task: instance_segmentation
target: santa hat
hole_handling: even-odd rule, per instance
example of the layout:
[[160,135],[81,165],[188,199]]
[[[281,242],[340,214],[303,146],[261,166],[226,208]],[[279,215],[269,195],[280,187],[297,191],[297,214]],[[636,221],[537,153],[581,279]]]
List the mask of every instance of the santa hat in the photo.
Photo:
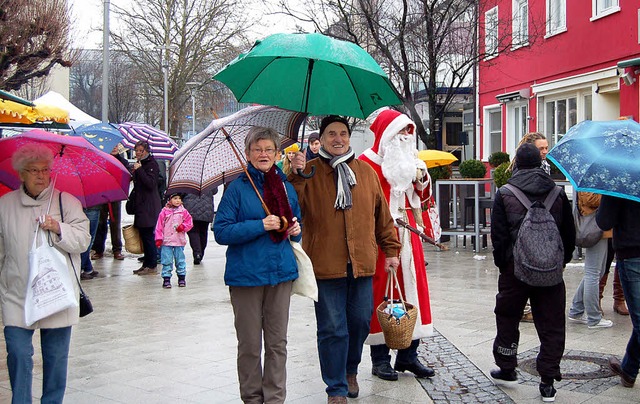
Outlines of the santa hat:
[[371,130],[374,134],[375,140],[371,150],[382,157],[384,156],[384,150],[388,142],[401,130],[408,126],[410,126],[409,133],[414,133],[415,125],[411,119],[406,115],[395,110],[388,109],[381,112],[370,127]]

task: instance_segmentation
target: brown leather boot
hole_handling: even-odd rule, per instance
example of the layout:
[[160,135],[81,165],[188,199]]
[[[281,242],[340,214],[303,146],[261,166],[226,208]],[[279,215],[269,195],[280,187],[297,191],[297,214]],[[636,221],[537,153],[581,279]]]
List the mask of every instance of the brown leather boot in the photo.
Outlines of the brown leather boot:
[[624,293],[620,282],[619,273],[617,267],[614,274],[613,291],[614,304],[613,306],[614,312],[615,312],[621,315],[630,315],[627,307],[625,301]]
[[603,298],[603,294],[608,278],[609,273],[607,272],[603,274],[604,275],[600,278],[599,287],[599,311],[604,314],[602,307],[601,302]]

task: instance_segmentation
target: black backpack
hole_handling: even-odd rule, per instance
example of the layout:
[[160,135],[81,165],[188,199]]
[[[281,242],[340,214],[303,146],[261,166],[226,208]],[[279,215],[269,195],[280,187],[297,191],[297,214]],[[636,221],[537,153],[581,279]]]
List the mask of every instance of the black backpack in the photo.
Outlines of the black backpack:
[[514,195],[527,210],[517,235],[513,250],[514,264],[514,274],[517,279],[531,286],[544,287],[557,285],[563,281],[563,270],[564,248],[561,236],[556,223],[550,212],[551,207],[560,193],[560,189],[557,185],[547,196],[543,204],[538,201],[532,203],[521,190],[510,184],[503,186],[510,190]]

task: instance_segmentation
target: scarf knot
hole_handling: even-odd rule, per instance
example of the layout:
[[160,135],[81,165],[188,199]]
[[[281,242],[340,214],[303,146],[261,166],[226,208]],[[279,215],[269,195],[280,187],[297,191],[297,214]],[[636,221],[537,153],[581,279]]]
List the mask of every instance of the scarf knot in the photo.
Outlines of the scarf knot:
[[356,178],[354,173],[348,165],[355,157],[355,153],[350,146],[346,153],[338,156],[334,156],[330,154],[322,147],[319,152],[320,157],[327,161],[336,173],[336,180],[337,194],[334,206],[337,209],[346,210],[352,208],[352,195],[351,188],[357,184]]

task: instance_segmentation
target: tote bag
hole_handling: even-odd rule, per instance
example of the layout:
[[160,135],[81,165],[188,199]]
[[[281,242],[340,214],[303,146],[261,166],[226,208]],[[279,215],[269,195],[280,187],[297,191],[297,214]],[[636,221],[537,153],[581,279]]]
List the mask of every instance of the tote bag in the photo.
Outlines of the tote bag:
[[298,278],[293,281],[292,290],[291,294],[297,294],[301,296],[310,298],[316,302],[318,301],[318,290],[311,260],[303,249],[300,243],[289,240],[295,256],[298,267]]
[[576,238],[575,242],[576,246],[583,248],[588,248],[592,247],[602,239],[603,231],[598,226],[595,219],[597,210],[588,215],[583,215],[580,213],[577,201],[573,209],[573,213],[576,229]]
[[[77,307],[78,303],[69,272],[65,256],[58,250],[50,245],[43,231],[37,229],[29,256],[29,275],[25,303],[25,322],[28,327],[37,321],[71,307]],[[37,246],[38,239],[42,245]]]

